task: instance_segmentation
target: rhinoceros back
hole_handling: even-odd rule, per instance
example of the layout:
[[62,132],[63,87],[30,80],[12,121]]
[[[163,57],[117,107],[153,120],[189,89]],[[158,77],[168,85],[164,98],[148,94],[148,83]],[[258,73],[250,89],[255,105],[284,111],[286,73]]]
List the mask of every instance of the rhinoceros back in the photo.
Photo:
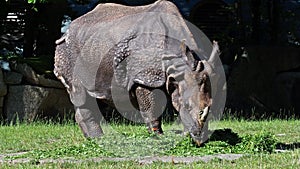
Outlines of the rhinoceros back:
[[[166,36],[171,29],[171,32],[178,31],[179,39],[188,38],[192,39],[192,36],[184,22],[176,6],[170,2],[166,1],[158,1],[155,3],[147,6],[131,7],[114,4],[100,4],[92,11],[78,18],[71,23],[69,28],[65,35],[57,41],[57,46],[55,56],[55,66],[54,73],[64,84],[68,90],[72,100],[78,100],[73,102],[84,102],[80,95],[85,93],[83,90],[87,90],[89,94],[99,98],[109,98],[109,89],[111,86],[111,81],[112,77],[118,68],[114,66],[114,60],[119,57],[115,53],[111,53],[112,49],[116,47],[121,41],[133,35],[139,36],[143,33],[160,33]],[[162,65],[156,55],[157,61],[153,62],[150,58],[142,59],[135,55],[131,60],[126,62],[130,64],[129,72],[124,79],[120,78],[122,86],[129,90],[133,83],[141,83],[145,80],[145,72],[141,69],[148,66],[139,67],[142,62],[148,65],[153,64],[154,69]],[[165,20],[162,16],[154,19],[162,24],[161,29],[156,32],[154,28],[145,21],[150,20],[149,15],[141,15],[147,13],[165,13],[178,18]],[[155,86],[164,84],[164,79],[158,71],[153,77],[159,81]],[[155,39],[153,43],[159,42],[165,44],[167,39]],[[151,38],[145,40],[151,42]],[[148,72],[152,71],[150,66]],[[138,51],[132,53],[138,54]],[[132,57],[129,54],[128,58]],[[77,99],[72,97],[79,97]],[[149,55],[144,56],[149,57]]]

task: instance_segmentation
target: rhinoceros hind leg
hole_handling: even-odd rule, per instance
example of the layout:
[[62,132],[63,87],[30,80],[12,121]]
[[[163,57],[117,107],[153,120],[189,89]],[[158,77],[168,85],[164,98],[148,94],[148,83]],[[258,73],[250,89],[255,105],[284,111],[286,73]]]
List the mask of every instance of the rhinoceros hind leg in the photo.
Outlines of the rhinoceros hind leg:
[[158,95],[153,92],[153,90],[142,87],[141,88],[140,86],[136,88],[136,96],[139,108],[139,109],[144,120],[148,127],[148,132],[153,132],[158,134],[162,134],[163,132],[162,128],[161,127],[161,117],[163,110],[165,107],[164,103],[161,100]]
[[82,106],[76,108],[75,120],[79,125],[83,133],[86,138],[100,138],[102,134],[103,136],[103,131],[100,125],[100,121],[102,116],[97,106],[96,99],[92,98],[88,98],[86,101],[86,103]]

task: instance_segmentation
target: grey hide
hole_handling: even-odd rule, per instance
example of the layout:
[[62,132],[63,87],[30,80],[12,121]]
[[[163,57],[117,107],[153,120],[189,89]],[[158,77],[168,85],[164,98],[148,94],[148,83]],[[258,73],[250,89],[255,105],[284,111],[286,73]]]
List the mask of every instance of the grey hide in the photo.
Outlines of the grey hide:
[[203,60],[193,52],[198,50],[192,34],[186,24],[175,5],[167,1],[158,1],[152,4],[144,6],[131,7],[108,3],[98,5],[95,9],[73,21],[65,35],[57,41],[54,73],[64,84],[76,109],[76,119],[86,137],[98,137],[103,134],[99,122],[99,115],[93,111],[88,103],[91,96],[114,106],[112,86],[116,85],[135,99],[139,110],[148,126],[159,133],[163,133],[160,127],[161,121],[159,115],[153,115],[165,106],[159,104],[159,98],[152,89],[162,89],[172,101],[174,108],[179,111],[186,129],[194,136],[199,136],[208,113],[211,102],[209,75],[213,69],[208,61]]

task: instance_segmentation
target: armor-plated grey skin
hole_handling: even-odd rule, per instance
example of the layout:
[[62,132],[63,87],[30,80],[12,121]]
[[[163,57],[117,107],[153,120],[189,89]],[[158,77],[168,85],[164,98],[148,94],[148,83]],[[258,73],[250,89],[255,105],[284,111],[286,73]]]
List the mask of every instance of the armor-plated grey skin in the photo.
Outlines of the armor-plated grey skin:
[[76,113],[75,117],[85,136],[96,138],[103,134],[100,124],[101,114],[95,105],[94,97],[112,106],[120,108],[118,100],[122,100],[124,91],[140,112],[150,131],[162,133],[160,116],[166,105],[158,91],[163,91],[166,96],[166,101],[171,101],[174,108],[179,112],[186,131],[188,131],[198,144],[202,144],[201,135],[212,102],[210,76],[213,71],[212,61],[218,52],[218,44],[214,42],[211,57],[208,61],[202,60],[195,53],[198,49],[191,33],[175,5],[167,1],[158,1],[147,6],[131,7],[114,4],[99,4],[95,9],[73,21],[65,35],[56,42],[55,65],[54,73],[66,87],[72,102],[76,108]]

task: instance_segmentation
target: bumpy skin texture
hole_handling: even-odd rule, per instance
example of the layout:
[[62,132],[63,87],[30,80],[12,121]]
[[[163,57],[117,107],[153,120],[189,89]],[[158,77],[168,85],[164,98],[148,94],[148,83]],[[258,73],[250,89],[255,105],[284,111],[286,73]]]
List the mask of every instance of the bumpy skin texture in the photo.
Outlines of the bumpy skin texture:
[[[156,3],[145,6],[131,7],[114,4],[100,4],[95,9],[73,21],[65,35],[57,41],[54,73],[61,80],[68,90],[72,102],[76,108],[76,119],[86,137],[100,137],[103,132],[99,124],[101,115],[94,103],[96,98],[115,107],[112,86],[118,86],[128,92],[131,98],[136,104],[150,130],[162,133],[160,112],[165,108],[165,104],[160,102],[155,89],[159,89],[167,94],[167,99],[181,115],[185,128],[194,135],[199,135],[205,121],[199,112],[211,105],[210,83],[208,74],[212,72],[209,62],[201,61],[192,51],[198,49],[192,35],[175,5],[167,1],[157,1]],[[122,100],[124,95],[120,94],[117,98]],[[191,88],[196,91],[187,92]]]

